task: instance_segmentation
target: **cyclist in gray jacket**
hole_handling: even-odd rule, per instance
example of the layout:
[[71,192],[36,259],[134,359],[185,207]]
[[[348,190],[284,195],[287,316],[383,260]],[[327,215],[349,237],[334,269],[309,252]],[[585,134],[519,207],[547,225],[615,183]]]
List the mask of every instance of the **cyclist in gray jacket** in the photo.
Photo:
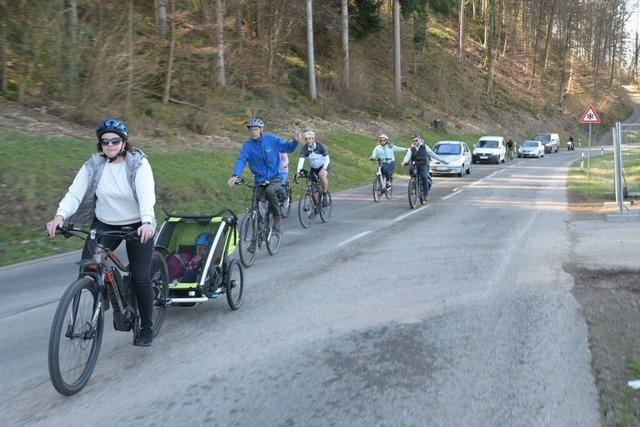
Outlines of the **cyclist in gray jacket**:
[[[150,346],[153,338],[152,325],[153,296],[150,273],[156,223],[154,210],[155,200],[154,178],[150,165],[142,151],[132,148],[128,141],[129,134],[127,126],[119,120],[110,119],[103,122],[95,131],[98,139],[97,152],[81,168],[58,207],[55,216],[46,226],[50,237],[54,237],[58,227],[63,225],[66,220],[70,222],[91,222],[91,228],[103,231],[114,231],[129,227],[136,229],[140,240],[127,240],[126,247],[134,289],[138,303],[141,320],[141,331],[136,345]],[[95,250],[95,241],[87,239],[82,254],[82,259],[92,258]],[[104,239],[103,244],[112,250],[120,244],[120,239]]]

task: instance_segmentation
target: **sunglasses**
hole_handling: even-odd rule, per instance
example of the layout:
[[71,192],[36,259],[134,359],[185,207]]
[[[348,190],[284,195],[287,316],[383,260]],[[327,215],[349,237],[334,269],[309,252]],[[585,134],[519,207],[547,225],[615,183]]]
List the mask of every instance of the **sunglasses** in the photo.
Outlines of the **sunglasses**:
[[416,139],[415,139],[411,142],[415,142],[416,143],[420,141]]
[[111,139],[101,139],[100,141],[103,146],[113,145],[117,145],[120,144],[123,140],[120,138],[113,138]]

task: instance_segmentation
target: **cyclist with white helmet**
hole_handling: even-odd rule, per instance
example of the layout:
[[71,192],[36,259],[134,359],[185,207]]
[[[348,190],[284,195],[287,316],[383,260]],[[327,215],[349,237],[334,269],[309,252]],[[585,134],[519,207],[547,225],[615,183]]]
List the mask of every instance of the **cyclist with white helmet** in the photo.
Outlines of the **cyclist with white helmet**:
[[258,118],[251,118],[247,123],[249,138],[243,144],[231,176],[227,182],[229,186],[235,185],[247,164],[254,175],[255,183],[258,187],[257,194],[258,199],[266,198],[269,204],[269,208],[274,218],[273,230],[280,232],[282,220],[278,201],[277,192],[281,188],[280,153],[290,153],[294,151],[301,139],[300,130],[296,128],[293,140],[287,142],[277,135],[263,134],[264,121]]
[[[297,168],[297,172],[298,176],[304,165],[305,159],[309,160],[311,172],[311,176],[317,175],[324,193],[328,193],[328,172],[330,168],[330,158],[325,145],[316,141],[316,133],[312,130],[308,130],[303,133],[305,144],[300,151],[300,157]],[[315,200],[316,204],[319,201]]]
[[393,173],[395,166],[395,152],[403,152],[408,150],[407,148],[399,147],[392,145],[389,141],[389,137],[385,134],[381,134],[378,139],[379,144],[374,149],[369,160],[379,160],[381,163],[381,171],[387,182],[386,185],[387,189],[392,186],[393,177]]
[[[55,237],[57,228],[63,225],[65,221],[82,223],[91,222],[91,228],[103,231],[115,231],[130,227],[136,229],[140,240],[126,240],[126,250],[129,261],[134,290],[138,303],[141,322],[141,331],[135,345],[150,346],[154,335],[152,329],[153,294],[150,273],[154,243],[153,239],[156,223],[154,208],[155,202],[155,185],[151,167],[144,153],[130,145],[128,128],[122,121],[110,119],[101,123],[96,130],[97,140],[97,151],[83,166],[77,174],[63,199],[60,203],[54,217],[46,226],[50,237]],[[91,258],[95,251],[95,240],[87,239],[82,254],[82,259]],[[121,239],[106,238],[102,244],[113,250],[121,243]]]

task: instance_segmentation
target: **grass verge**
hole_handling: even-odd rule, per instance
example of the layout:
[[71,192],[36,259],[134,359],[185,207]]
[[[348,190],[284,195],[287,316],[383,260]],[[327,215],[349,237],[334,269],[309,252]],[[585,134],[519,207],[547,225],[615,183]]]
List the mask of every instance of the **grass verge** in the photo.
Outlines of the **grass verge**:
[[[617,419],[617,424],[621,426],[635,426],[640,425],[640,392],[630,389],[625,385],[623,397]],[[632,356],[627,362],[631,379],[640,379],[640,357]]]
[[[0,215],[3,219],[0,229],[0,266],[60,253],[81,247],[82,242],[77,239],[65,240],[59,237],[51,241],[45,235],[43,226],[54,214],[57,206],[80,167],[95,149],[95,141],[64,137],[47,138],[13,131],[0,133],[0,201]],[[240,188],[229,188],[226,184],[238,152],[237,148],[191,147],[174,144],[154,144],[151,140],[133,141],[148,154],[156,183],[156,209],[159,223],[165,217],[160,208],[189,213],[213,213],[228,207],[242,213],[249,203],[250,193]],[[368,160],[377,137],[344,132],[335,132],[327,135],[326,143],[330,153],[332,168],[330,175],[331,190],[335,192],[369,183],[375,168]],[[477,136],[425,133],[425,138],[432,143],[444,139],[461,139],[471,143],[476,140]],[[290,168],[293,173],[297,165],[297,151],[290,155]],[[397,137],[398,145],[409,146],[409,134]],[[245,179],[252,179],[247,167],[244,174]],[[295,194],[300,195],[301,188],[294,188]],[[402,159],[401,152],[396,158]]]
[[[609,154],[592,156],[590,160],[590,171],[587,175],[587,160],[585,156],[584,169],[580,169],[580,159],[573,164],[569,173],[568,186],[571,200],[578,203],[592,203],[610,201],[615,200],[614,179],[614,162],[612,153]],[[640,147],[634,147],[623,151],[623,162],[626,188],[632,194],[640,191]]]

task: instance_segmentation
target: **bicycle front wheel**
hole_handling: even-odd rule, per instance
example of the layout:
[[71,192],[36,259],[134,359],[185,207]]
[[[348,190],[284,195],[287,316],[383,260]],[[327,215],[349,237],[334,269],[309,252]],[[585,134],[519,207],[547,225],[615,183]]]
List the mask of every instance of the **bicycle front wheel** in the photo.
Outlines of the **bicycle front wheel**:
[[160,252],[154,251],[152,256],[151,271],[151,284],[154,297],[153,304],[152,320],[153,322],[153,332],[154,338],[158,334],[166,316],[167,308],[167,300],[169,292],[169,280],[168,267],[164,257]]
[[251,211],[246,214],[242,220],[240,226],[239,254],[242,264],[247,268],[251,267],[254,263],[257,249],[257,228],[253,216],[255,212]]
[[332,203],[331,194],[328,192],[321,194],[320,201],[320,205],[319,212],[322,222],[327,223],[331,215],[332,207]]
[[[104,324],[102,307],[98,308],[98,291],[96,282],[92,278],[82,277],[73,282],[66,290],[58,305],[51,328],[48,355],[48,364],[51,381],[55,389],[63,395],[72,395],[80,391],[88,382],[96,364],[101,344]],[[95,327],[92,326],[92,320],[97,310],[98,315]]]
[[274,255],[277,253],[280,243],[282,231],[277,232],[273,230],[274,218],[270,211],[267,213],[267,217],[265,226],[267,227],[265,231],[266,235],[266,244],[269,255]]
[[225,289],[228,305],[233,310],[237,310],[242,303],[243,299],[244,273],[241,263],[237,259],[233,259],[229,264],[226,272]]
[[374,202],[377,203],[380,201],[382,193],[382,183],[381,179],[378,175],[374,180],[373,183],[373,190],[372,188]]
[[418,196],[418,185],[417,180],[415,177],[411,177],[408,186],[408,198],[409,204],[411,209],[413,209],[417,206],[419,194]]
[[302,227],[306,228],[310,227],[313,214],[314,208],[310,193],[307,191],[301,194],[298,206],[298,213],[299,221]]

